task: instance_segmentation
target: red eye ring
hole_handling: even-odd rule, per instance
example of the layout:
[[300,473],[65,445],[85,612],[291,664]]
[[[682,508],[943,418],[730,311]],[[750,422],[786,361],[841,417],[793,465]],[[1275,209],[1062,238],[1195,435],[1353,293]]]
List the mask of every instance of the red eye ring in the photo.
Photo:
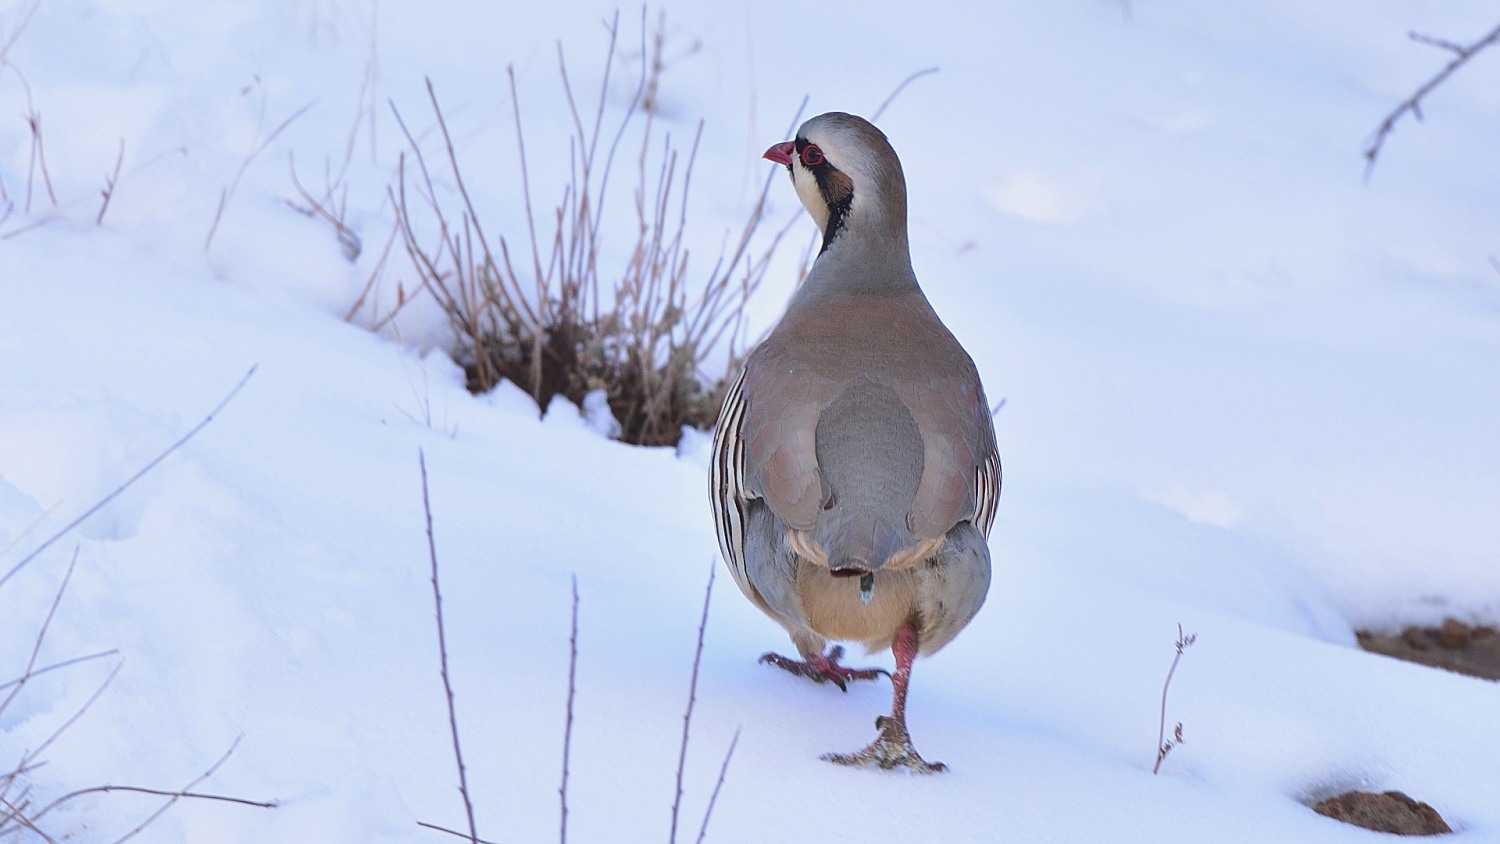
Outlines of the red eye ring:
[[812,168],[820,165],[824,163],[825,157],[821,149],[816,144],[808,144],[800,153],[801,162],[804,167]]

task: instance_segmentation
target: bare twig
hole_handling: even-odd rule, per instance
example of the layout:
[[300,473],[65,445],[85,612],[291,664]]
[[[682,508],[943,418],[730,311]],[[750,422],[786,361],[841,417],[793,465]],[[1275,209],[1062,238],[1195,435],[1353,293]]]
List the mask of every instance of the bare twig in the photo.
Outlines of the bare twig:
[[357,233],[346,224],[341,213],[335,213],[327,207],[327,203],[317,200],[305,189],[297,175],[294,153],[288,154],[290,176],[294,187],[306,205],[300,207],[288,199],[288,203],[293,209],[310,216],[314,216],[322,219],[334,228],[336,236],[345,257],[350,263],[354,263],[358,258],[362,250],[362,243]]
[[39,545],[14,565],[4,576],[0,576],[1,587],[20,570],[54,543],[108,504],[151,471],[169,456],[193,438],[217,416],[242,389],[257,369],[257,365],[251,367],[240,380],[208,414],[191,429],[106,495]]
[[[35,756],[76,719],[77,715],[44,742],[41,748],[24,754],[14,769],[0,774],[0,805],[6,810],[0,813],[0,837],[4,837],[15,827],[24,827],[46,841],[54,840],[35,825],[35,818],[30,817],[29,786],[21,789],[19,795],[13,796],[9,792],[19,778],[39,766]],[[51,625],[76,568],[78,553],[76,549],[35,637],[30,655],[20,677],[0,686],[10,691],[0,703],[0,716],[5,712],[31,679],[57,666],[37,669],[36,664]]]
[[[532,204],[525,143],[520,114],[519,98],[517,93],[513,65],[507,65],[507,75],[516,131],[516,140],[521,174],[522,198],[527,212],[526,216],[533,261],[534,277],[538,288],[537,305],[538,309],[545,309],[547,300],[534,217],[530,211]],[[533,397],[540,403],[539,391],[540,379],[539,371],[534,379]],[[454,171],[456,180],[458,171],[456,161],[449,155],[454,164]],[[535,355],[536,366],[540,367],[540,355]],[[540,343],[540,333],[535,335],[536,343]],[[440,125],[445,125],[440,118]],[[448,139],[445,128],[444,136]]]
[[[40,112],[32,111],[27,114],[27,120],[33,136],[33,148],[34,160],[39,166],[45,188],[51,203],[55,209],[58,204],[58,200],[52,184],[45,156],[45,147],[42,130]],[[28,189],[28,212],[30,209],[30,194]]]
[[[364,306],[383,274],[393,247],[401,233],[401,222],[399,218],[393,225],[380,257],[376,262],[359,295],[344,316],[345,321],[352,321]],[[397,303],[384,316],[380,316],[377,309],[372,306],[372,321],[369,327],[378,331],[393,320],[411,299],[405,292],[403,286],[397,282]]]
[[52,185],[45,157],[45,147],[40,113],[35,104],[32,90],[26,75],[13,65],[7,63],[0,67],[8,66],[21,84],[27,104],[25,117],[31,137],[27,171],[26,195],[23,210],[30,214],[36,174],[40,172],[45,188],[54,208],[59,204]]
[[[8,799],[0,798],[0,804],[6,808],[4,822],[13,822],[17,825],[26,829],[48,844],[57,844],[56,840],[38,827],[32,819],[27,816],[26,811],[29,807],[24,801],[14,802]],[[4,826],[0,826],[0,835],[10,832]]]
[[1475,42],[1466,46],[1450,41],[1412,32],[1408,34],[1412,40],[1454,53],[1455,57],[1441,70],[1389,113],[1378,126],[1363,153],[1367,161],[1364,177],[1367,182],[1384,143],[1402,116],[1409,113],[1420,122],[1423,118],[1421,107],[1422,100],[1475,55],[1500,40],[1500,25]]
[[431,578],[436,614],[441,673],[446,699],[455,759],[459,780],[459,788],[465,807],[471,844],[478,844],[479,838],[461,750],[456,712],[455,699],[450,680],[439,578],[438,557],[436,552],[425,458],[425,453],[419,450],[419,463],[421,474],[423,504],[431,571]]
[[113,844],[122,844],[141,832],[184,797],[192,793],[195,787],[209,778],[226,762],[238,746],[242,737],[236,737],[224,754],[203,772],[178,791],[170,794],[165,802],[133,829],[116,840]]
[[[6,231],[0,232],[0,241],[10,240],[63,218],[63,213],[91,201],[92,194],[82,194],[71,199],[64,201],[56,208],[44,214],[36,215],[26,222]],[[120,176],[127,177],[142,172],[170,156],[185,156],[187,152],[186,148],[179,147],[165,150],[144,161],[137,162],[130,171],[120,171],[113,180],[114,184],[109,188],[112,193],[117,188]],[[14,208],[10,204],[0,210],[0,223],[4,222]],[[0,201],[5,201],[6,191],[3,184],[0,184]],[[101,220],[96,212],[96,224]]]
[[740,735],[740,729],[737,728],[729,745],[721,765],[718,777],[710,796],[696,842],[702,844],[706,836],[707,830],[717,799],[726,777],[727,771]]
[[716,566],[711,563],[710,574],[705,591],[705,596],[692,666],[688,701],[683,716],[683,731],[676,774],[675,796],[672,806],[669,842],[676,843],[681,800],[684,792],[683,783],[686,756],[689,743],[691,719],[696,700],[696,692],[714,579]]
[[885,110],[906,87],[919,78],[939,72],[940,68],[933,66],[913,72],[897,85],[871,116],[871,121],[878,120]]
[[112,172],[106,179],[105,187],[101,190],[102,200],[101,206],[95,221],[97,225],[101,225],[112,199],[119,178],[125,150],[125,141],[121,137],[115,165]]
[[467,839],[478,844],[496,844],[483,838],[472,838],[470,834],[454,830],[435,824],[423,821],[417,821],[418,826],[428,829],[445,833],[457,837]]
[[[258,808],[278,808],[281,804],[279,800],[261,801],[225,795],[190,791],[191,786],[180,790],[171,790],[125,785],[101,785],[77,790],[61,797],[56,802],[61,802],[89,794],[98,793],[135,793],[179,799],[187,799],[224,802]],[[214,767],[222,764],[223,758]],[[200,777],[194,784],[203,781]],[[214,773],[211,768],[208,773]]]
[[[316,99],[302,106],[277,125],[263,140],[258,138],[251,145],[229,185],[221,191],[221,196],[210,228],[205,239],[204,250],[209,250],[228,203],[254,160],[288,127],[316,104]],[[263,93],[261,105],[261,119],[264,119],[266,101]]]
[[1461,57],[1469,51],[1463,46],[1449,40],[1412,31],[1408,33],[1408,37],[1416,42],[1452,52]]
[[1181,722],[1176,723],[1172,740],[1166,738],[1166,703],[1171,682],[1184,650],[1196,641],[1196,634],[1184,635],[1181,625],[1178,623],[1178,636],[1175,642],[1175,655],[1164,682],[1161,697],[1159,730],[1156,759],[1152,771],[1154,775],[1158,773],[1163,762],[1172,749],[1183,741],[1183,726]]
[[34,677],[34,671],[39,654],[51,624],[76,567],[78,552],[76,546],[71,560],[35,638],[30,656],[21,676],[13,685],[10,692],[0,704],[0,713],[4,713],[25,686],[29,678]]
[[44,524],[53,514],[60,503],[54,503],[42,513],[36,517],[0,549],[0,555],[5,555],[13,548],[18,546],[32,535],[40,525]]
[[561,781],[559,789],[561,805],[560,828],[560,842],[566,844],[567,839],[569,767],[572,735],[574,722],[574,708],[576,685],[576,672],[578,652],[578,620],[579,598],[576,573],[572,579],[572,609],[569,645],[570,652],[567,693],[565,711],[565,724]]
[[120,660],[85,702],[77,708],[71,716],[67,719],[36,747],[25,754],[19,767],[24,768],[30,766],[75,723],[87,713],[113,682],[123,667],[124,661]]
[[36,669],[21,677],[0,684],[0,691],[25,682],[30,678],[34,678],[52,671],[58,670],[82,663],[99,659],[110,656],[118,655],[118,648],[71,658]]
[[[438,300],[460,338],[471,349],[458,355],[460,362],[476,367],[470,378],[488,386],[499,382],[501,373],[491,372],[489,356],[478,352],[487,340],[499,334],[537,348],[544,321],[522,290],[509,260],[504,237],[499,240],[501,255],[498,261],[482,228],[458,164],[456,152],[434,90],[429,83],[428,93],[443,139],[463,209],[458,227],[452,226],[442,210],[423,151],[393,103],[391,109],[419,168],[425,199],[439,228],[436,248],[424,247],[418,240],[407,201],[404,154],[401,158],[397,188],[391,195],[408,254],[423,281],[418,290],[427,290]],[[543,308],[547,302],[538,302],[536,308]],[[528,200],[525,213],[532,214]]]
[[[0,837],[4,837],[19,827],[23,827],[47,842],[55,841],[37,826],[37,821],[59,803],[55,801],[39,812],[33,812],[30,799],[30,785],[23,787],[17,795],[9,794],[16,781],[45,764],[37,760],[47,749],[88,711],[112,683],[123,665],[123,661],[118,663],[85,702],[76,709],[73,714],[54,730],[36,747],[24,753],[11,771],[0,776],[0,803],[6,810],[0,817]],[[54,598],[54,605],[48,615],[49,623],[58,599]],[[26,676],[35,676],[35,672],[31,672]]]
[[197,786],[214,775],[236,750],[243,738],[238,736],[223,754],[209,767],[181,789],[167,790],[136,786],[104,785],[76,790],[54,800],[33,816],[33,820],[39,820],[60,806],[76,798],[94,793],[128,792],[168,797],[166,801],[131,830],[115,840],[114,844],[123,844],[143,831],[179,801],[185,799],[225,802],[259,808],[275,808],[280,805],[279,801],[256,801],[236,797],[193,791]]
[[0,66],[7,64],[7,58],[9,51],[25,29],[41,5],[41,0],[34,0],[22,11],[16,24],[9,32],[0,37]]
[[[21,78],[24,86],[25,80],[8,60],[9,51],[18,39],[40,7],[41,0],[34,0],[21,9],[16,24],[7,32],[0,28],[0,73],[9,67]],[[0,222],[7,218],[13,209],[13,204],[8,190],[5,185],[4,180],[0,178],[0,203],[5,206],[0,215]],[[0,25],[5,22],[0,19]]]

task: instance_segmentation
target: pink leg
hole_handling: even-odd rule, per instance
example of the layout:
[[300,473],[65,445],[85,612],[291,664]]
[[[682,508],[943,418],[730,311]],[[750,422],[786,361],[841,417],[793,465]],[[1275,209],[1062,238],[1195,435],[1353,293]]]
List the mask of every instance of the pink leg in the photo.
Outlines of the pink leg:
[[839,664],[845,650],[840,646],[834,646],[826,655],[816,654],[808,656],[805,661],[794,660],[774,653],[766,653],[760,658],[760,662],[773,665],[787,671],[810,679],[818,683],[831,682],[843,691],[847,692],[847,683],[854,680],[872,680],[889,673],[880,668],[850,668]]
[[917,752],[912,744],[905,722],[906,700],[912,667],[918,648],[918,639],[915,627],[908,620],[898,631],[891,647],[896,659],[897,670],[892,676],[893,702],[891,715],[876,718],[876,726],[880,733],[876,740],[859,752],[851,754],[829,753],[821,758],[839,764],[857,766],[875,764],[884,769],[890,769],[900,765],[918,773],[928,774],[946,771],[947,767],[941,763],[928,763]]

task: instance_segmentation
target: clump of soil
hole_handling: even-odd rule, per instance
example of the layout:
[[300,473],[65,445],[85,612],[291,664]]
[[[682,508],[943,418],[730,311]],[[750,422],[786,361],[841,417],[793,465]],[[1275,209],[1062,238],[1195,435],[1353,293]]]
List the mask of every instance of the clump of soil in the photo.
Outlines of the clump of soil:
[[1494,628],[1486,626],[1473,626],[1449,617],[1438,627],[1407,626],[1398,636],[1361,630],[1356,632],[1358,643],[1364,650],[1490,680],[1500,680],[1500,636]]
[[1350,791],[1321,801],[1313,806],[1314,811],[1336,820],[1375,831],[1404,835],[1434,835],[1452,833],[1451,829],[1435,809],[1426,803],[1417,801],[1400,791],[1388,791],[1379,794],[1370,792]]

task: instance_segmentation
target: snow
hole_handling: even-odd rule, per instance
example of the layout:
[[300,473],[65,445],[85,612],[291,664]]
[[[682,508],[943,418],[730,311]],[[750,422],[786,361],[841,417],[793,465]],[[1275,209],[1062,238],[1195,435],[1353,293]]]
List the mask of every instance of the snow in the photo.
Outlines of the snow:
[[[862,746],[890,699],[884,682],[836,692],[754,664],[760,652],[790,645],[721,575],[714,585],[687,759],[679,838],[695,837],[731,737],[740,736],[708,829],[708,841],[1370,841],[1305,805],[1345,788],[1400,789],[1435,806],[1467,841],[1499,841],[1497,686],[1361,653],[1351,630],[1440,621],[1500,622],[1499,281],[1493,225],[1497,55],[1480,54],[1396,128],[1368,181],[1361,152],[1378,120],[1450,58],[1407,31],[1467,41],[1494,27],[1490,3],[1263,3],[1229,8],[1171,0],[969,3],[906,5],[665,4],[669,49],[658,121],[681,144],[705,121],[690,201],[693,266],[702,270],[745,216],[797,109],[873,112],[908,74],[937,65],[895,97],[879,121],[902,154],[910,186],[914,261],[931,300],[972,352],[994,400],[1006,482],[991,546],[998,567],[987,607],[953,645],[916,667],[909,715],[917,747],[953,770],[933,779],[835,768],[816,756]],[[464,828],[438,659],[417,453],[425,454],[458,720],[480,834],[496,842],[557,836],[572,580],[581,592],[568,828],[573,841],[665,840],[699,614],[716,551],[705,495],[707,436],[690,434],[676,452],[613,443],[600,417],[557,401],[543,415],[513,386],[474,398],[444,353],[441,314],[420,298],[377,332],[367,328],[417,283],[397,247],[384,266],[403,117],[431,157],[440,152],[423,78],[441,99],[475,201],[492,232],[522,224],[507,67],[514,69],[536,205],[548,209],[569,159],[557,43],[585,110],[596,100],[612,6],[559,15],[539,5],[11,0],[0,12],[0,562],[2,573],[191,429],[254,365],[255,375],[207,428],[0,587],[0,682],[21,674],[71,558],[78,559],[37,664],[106,651],[114,654],[38,676],[0,714],[0,769],[46,740],[118,672],[27,778],[36,805],[95,784],[180,789],[236,748],[197,790],[280,803],[274,810],[184,799],[139,836],[162,843],[448,841],[417,822]],[[57,840],[116,841],[153,811],[160,799],[121,793],[72,799],[42,823]],[[811,226],[801,219],[751,309],[752,336],[776,318]],[[351,263],[327,222],[299,213],[292,171],[313,195],[334,187],[364,248]],[[1161,694],[1178,626],[1199,636],[1178,667],[1166,710],[1187,738],[1151,776]],[[634,86],[640,24],[628,8],[607,113],[616,117]],[[626,214],[605,263],[629,248],[629,194],[622,177],[610,197]],[[54,205],[34,161],[28,115],[40,116]],[[773,222],[802,213],[789,186],[774,179]],[[101,225],[94,221],[123,142],[121,170]],[[372,276],[373,300],[344,321]]]

